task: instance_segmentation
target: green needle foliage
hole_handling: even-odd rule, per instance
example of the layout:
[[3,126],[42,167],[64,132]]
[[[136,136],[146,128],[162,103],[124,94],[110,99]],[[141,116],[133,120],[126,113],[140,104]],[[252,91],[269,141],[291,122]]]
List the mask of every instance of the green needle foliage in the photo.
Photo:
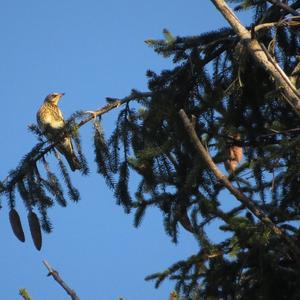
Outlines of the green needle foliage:
[[[279,228],[283,230],[283,234],[299,248],[300,190],[300,137],[299,118],[285,99],[280,86],[254,59],[231,28],[222,28],[192,37],[175,37],[164,29],[165,39],[145,41],[159,54],[173,59],[174,67],[158,74],[150,70],[147,72],[149,92],[144,93],[134,90],[124,100],[114,130],[109,138],[105,138],[100,119],[94,119],[93,133],[95,160],[98,172],[114,192],[118,205],[123,206],[125,213],[135,213],[134,225],[139,227],[149,207],[154,207],[161,212],[166,233],[174,243],[178,242],[179,228],[191,233],[199,244],[199,251],[186,259],[175,263],[166,270],[148,276],[145,280],[154,280],[156,288],[166,279],[174,280],[176,290],[182,299],[300,299],[300,274],[299,261],[288,244],[236,199],[214,175],[192,144],[178,113],[182,108],[193,122],[196,133],[215,163],[228,177],[232,184],[242,193]],[[72,183],[67,167],[59,156],[34,125],[30,129],[36,134],[39,142],[0,185],[0,193],[7,197],[11,210],[16,208],[16,190],[20,195],[29,211],[37,208],[40,214],[39,219],[45,232],[52,230],[47,215],[47,209],[57,203],[66,207],[65,187],[71,200],[79,201],[79,193]],[[260,24],[273,22],[278,24],[255,32],[253,37],[263,44],[288,76],[292,73],[296,66],[300,47],[298,18],[290,19],[288,10],[264,0],[235,0],[236,10],[252,9],[253,17],[253,29]],[[80,146],[78,130],[83,114],[77,113],[71,119],[63,133],[73,136],[84,176],[88,171],[87,164]],[[244,159],[233,173],[226,173],[224,163],[229,160],[228,151],[236,147],[243,151]],[[46,155],[49,151],[56,154],[61,175],[51,170]],[[216,224],[224,239],[218,242],[209,229]],[[13,229],[22,241],[22,232],[16,215]],[[300,9],[300,0],[285,1],[294,10]],[[132,186],[130,179],[133,173],[141,180],[137,186]],[[108,107],[117,99],[108,98]],[[240,139],[233,138],[238,132]],[[297,78],[293,77],[293,82],[297,83]]]
[[[64,193],[63,184],[68,192],[69,199],[76,202],[80,199],[79,191],[73,186],[69,172],[59,153],[55,149],[50,142],[45,139],[39,129],[36,125],[32,125],[28,128],[36,135],[39,142],[30,152],[26,154],[19,164],[16,169],[12,170],[4,182],[1,182],[0,189],[0,195],[6,195],[10,209],[10,222],[14,233],[19,240],[24,242],[25,240],[21,221],[16,209],[16,190],[23,201],[28,213],[28,221],[34,243],[37,249],[41,250],[42,242],[40,229],[49,234],[52,230],[52,224],[48,217],[48,209],[53,206],[55,202],[64,207],[68,204]],[[88,168],[87,163],[81,148],[80,136],[76,127],[75,120],[83,117],[84,113],[76,112],[71,116],[62,132],[57,135],[57,142],[65,135],[72,135],[80,163],[82,167],[81,171],[84,176],[88,173]],[[56,175],[51,169],[48,161],[46,155],[52,152],[58,163],[60,174]],[[38,211],[40,217],[38,217],[34,211]]]

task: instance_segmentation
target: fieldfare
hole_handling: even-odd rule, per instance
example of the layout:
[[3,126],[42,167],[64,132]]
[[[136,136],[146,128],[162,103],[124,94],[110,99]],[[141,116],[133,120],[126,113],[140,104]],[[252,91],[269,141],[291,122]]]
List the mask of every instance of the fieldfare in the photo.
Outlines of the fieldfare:
[[[65,121],[62,113],[58,106],[58,102],[59,102],[64,93],[53,93],[48,95],[45,99],[43,104],[40,108],[37,113],[37,121],[39,127],[43,133],[50,141],[55,139],[60,130],[65,126]],[[56,145],[57,150],[63,155],[64,155],[68,162],[72,171],[74,171],[81,168],[80,163],[74,152],[71,137],[65,137],[62,142]]]

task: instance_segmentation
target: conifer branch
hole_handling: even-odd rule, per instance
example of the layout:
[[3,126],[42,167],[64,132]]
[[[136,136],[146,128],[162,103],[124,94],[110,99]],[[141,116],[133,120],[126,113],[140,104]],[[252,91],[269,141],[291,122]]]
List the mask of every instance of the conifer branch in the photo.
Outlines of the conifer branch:
[[60,276],[58,272],[51,267],[49,263],[45,260],[43,260],[43,263],[48,270],[49,272],[47,276],[52,276],[57,283],[64,289],[71,298],[73,300],[80,300],[80,298],[76,295],[75,291],[70,288],[63,280]]
[[88,117],[80,122],[77,126],[77,128],[79,128],[95,118],[100,116],[124,104],[126,104],[133,100],[142,99],[146,98],[151,96],[153,94],[150,92],[140,92],[133,90],[130,96],[125,97],[122,99],[114,99],[108,98],[106,99],[114,100],[113,102],[108,104],[103,107],[100,108],[95,111]]
[[300,16],[300,14],[295,10],[291,7],[281,1],[275,0],[266,0],[269,2],[285,10],[289,13],[295,16]]
[[265,52],[261,45],[257,40],[252,38],[251,33],[243,26],[230,8],[224,0],[211,0],[212,2],[225,18],[237,34],[243,43],[248,49],[250,53],[257,62],[260,65],[271,75],[282,89],[282,93],[285,95],[288,100],[287,102],[291,105],[295,112],[300,116],[300,99],[299,95],[297,91],[286,75],[284,77],[283,73],[284,73],[278,64],[274,64]]
[[[39,148],[37,154],[32,157],[27,155],[24,157],[28,157],[25,166],[23,164],[20,169],[16,171],[18,176],[14,176],[14,180],[10,181],[9,178],[11,176],[7,176],[0,186],[0,194],[6,191],[10,191],[16,183],[24,178],[34,167],[36,162],[43,158],[46,154],[53,150],[55,146],[60,143],[62,139],[70,134],[70,132],[66,130],[57,136],[48,146],[43,149],[42,148],[47,142],[42,142],[38,144]],[[133,90],[131,95],[127,96],[122,99],[109,99],[110,101],[113,100],[113,102],[106,105],[94,111],[91,111],[89,116],[77,124],[75,125],[77,129],[83,126],[92,120],[124,104],[128,103],[133,100],[147,98],[153,94],[150,92],[140,92]]]
[[293,241],[293,240],[288,237],[282,229],[277,226],[272,221],[255,202],[243,194],[243,193],[233,186],[226,176],[223,174],[214,162],[204,146],[202,144],[192,124],[183,109],[179,110],[179,114],[184,124],[186,130],[191,139],[192,143],[194,144],[195,148],[199,154],[203,159],[219,181],[223,183],[226,188],[234,195],[236,199],[240,202],[260,220],[268,227],[273,231],[273,233],[286,243],[290,248],[294,254],[296,259],[300,264],[299,256],[300,252],[298,248]]

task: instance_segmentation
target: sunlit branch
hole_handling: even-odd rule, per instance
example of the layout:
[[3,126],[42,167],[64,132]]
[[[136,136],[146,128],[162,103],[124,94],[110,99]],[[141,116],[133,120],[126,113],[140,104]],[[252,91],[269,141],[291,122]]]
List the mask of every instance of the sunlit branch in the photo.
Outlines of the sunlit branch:
[[19,292],[20,296],[22,296],[24,300],[32,300],[31,296],[30,296],[25,288],[21,288],[20,290],[19,288]]
[[298,92],[284,72],[280,67],[265,51],[257,40],[252,37],[250,32],[242,25],[240,21],[229,7],[224,0],[210,0],[222,14],[237,34],[243,43],[260,66],[262,66],[278,83],[282,89],[282,93],[286,96],[287,101],[291,106],[296,113],[300,116],[300,98]]

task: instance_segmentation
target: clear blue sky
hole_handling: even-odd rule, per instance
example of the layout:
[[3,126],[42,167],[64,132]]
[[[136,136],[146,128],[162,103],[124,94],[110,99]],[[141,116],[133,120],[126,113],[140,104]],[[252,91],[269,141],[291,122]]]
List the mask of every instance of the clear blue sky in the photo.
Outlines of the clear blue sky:
[[[0,130],[1,146],[0,175],[3,180],[8,171],[16,166],[21,158],[35,143],[35,139],[27,130],[27,125],[34,122],[36,111],[47,94],[51,92],[66,92],[60,105],[66,117],[76,110],[93,110],[104,105],[106,96],[123,97],[129,94],[131,88],[146,90],[146,69],[158,71],[170,66],[170,61],[158,56],[142,42],[148,38],[161,38],[162,29],[167,28],[175,35],[195,35],[225,25],[223,19],[210,2],[198,0],[184,1],[160,1],[72,0],[33,1],[0,0],[0,30],[1,36],[0,59],[0,75],[1,105]],[[24,287],[29,291],[34,300],[69,299],[65,293],[52,278],[46,277],[47,272],[41,261],[46,258],[61,274],[67,283],[76,290],[82,300],[116,300],[121,295],[127,300],[166,299],[174,284],[166,282],[156,291],[152,283],[143,281],[146,275],[166,269],[169,265],[196,252],[197,246],[192,237],[182,231],[178,245],[173,245],[164,232],[161,215],[155,210],[149,211],[139,229],[133,227],[133,216],[124,214],[122,208],[116,205],[113,196],[100,176],[96,174],[91,139],[91,125],[83,127],[81,132],[91,171],[89,178],[74,174],[73,179],[81,192],[81,201],[77,204],[69,203],[67,208],[55,206],[49,213],[55,229],[51,235],[44,234],[43,246],[40,252],[36,251],[30,237],[24,207],[21,200],[17,198],[17,208],[21,215],[27,239],[23,245],[12,234],[8,220],[8,210],[6,200],[2,201],[3,208],[0,212],[0,235],[1,253],[0,257],[1,299],[19,299],[18,289]],[[116,114],[112,113],[104,117],[106,132],[113,128]]]

